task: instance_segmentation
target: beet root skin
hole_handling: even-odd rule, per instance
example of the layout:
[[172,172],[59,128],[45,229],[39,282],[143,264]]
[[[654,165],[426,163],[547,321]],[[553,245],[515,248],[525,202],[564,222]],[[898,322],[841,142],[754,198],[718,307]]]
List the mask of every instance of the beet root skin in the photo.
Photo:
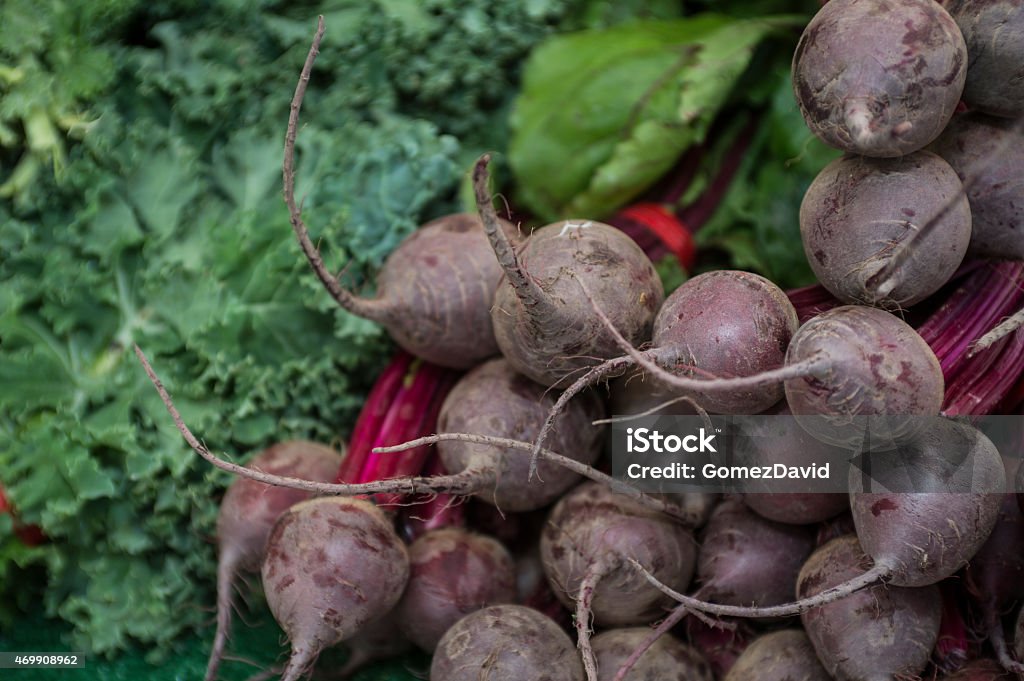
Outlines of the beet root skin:
[[[640,657],[622,681],[645,681],[649,679],[661,681],[714,681],[714,676],[707,660],[693,647],[682,642],[669,634],[664,634]],[[618,670],[629,658],[633,652],[643,644],[651,634],[652,630],[645,627],[607,630],[593,638],[592,643],[598,666],[598,681],[613,681]]]
[[[529,442],[536,438],[557,397],[540,385],[515,372],[505,359],[496,359],[485,363],[464,376],[450,392],[442,406],[438,421],[438,432],[462,432],[501,437]],[[518,451],[504,451],[489,445],[452,441],[438,443],[438,451],[447,471],[457,473],[472,466],[492,468],[496,474],[496,481],[483,487],[475,496],[505,511],[516,512],[534,510],[550,504],[579,479],[579,475],[555,463],[542,461],[538,465],[539,476],[531,478],[529,474],[529,457]],[[557,418],[547,442],[549,448],[587,464],[593,463],[600,454],[604,429],[590,424],[604,416],[604,406],[594,393],[586,393],[573,400]]]
[[[655,319],[652,342],[663,363],[674,362],[692,366],[717,376],[747,376],[783,366],[787,347],[799,324],[795,308],[780,288],[761,276],[744,271],[720,270],[700,274],[687,281],[668,297]],[[765,410],[783,398],[783,389],[781,384],[749,390],[689,394],[707,411],[728,414],[751,414]],[[692,376],[692,371],[680,374]]]
[[496,540],[458,528],[447,528],[426,533],[409,546],[410,576],[404,593],[395,611],[398,624],[404,634],[425,652],[432,652],[446,631],[465,615],[487,606],[514,602],[516,595],[516,575],[514,562],[508,551]]
[[831,677],[822,666],[806,633],[800,629],[785,629],[760,636],[747,647],[722,681],[831,681]]
[[896,4],[887,0],[832,0],[823,6],[804,30],[795,51],[792,67],[795,96],[807,125],[825,143],[848,152],[873,157],[897,157],[917,151],[933,141],[945,127],[960,100],[967,73],[967,49],[961,32],[949,14],[933,0],[904,0]]
[[323,649],[356,635],[363,626],[385,615],[398,601],[409,576],[409,560],[406,548],[383,513],[368,501],[338,497],[321,497],[297,504],[280,516],[271,533],[261,574],[268,605],[275,619],[289,637],[292,645],[292,657],[282,679],[298,679]]
[[664,290],[658,274],[650,260],[630,237],[614,227],[594,221],[565,221],[542,227],[531,234],[518,254],[522,269],[539,287],[545,297],[546,311],[524,304],[507,278],[503,279],[496,292],[491,317],[498,347],[516,371],[547,387],[564,387],[578,370],[592,367],[602,360],[620,356],[621,350],[593,313],[581,282],[630,344],[639,345],[649,341],[654,318],[664,299]]
[[912,437],[925,421],[921,416],[934,416],[939,413],[944,395],[944,379],[939,362],[931,348],[911,326],[894,315],[879,309],[861,306],[842,306],[828,311],[806,322],[795,335],[787,352],[787,365],[816,356],[824,357],[823,366],[811,375],[787,380],[785,386],[787,402],[800,426],[813,436],[827,443],[843,447],[859,446],[864,434],[864,424],[849,417],[882,417],[870,421],[874,441]]
[[[1024,136],[1015,128],[1017,121],[992,117],[977,113],[968,113],[955,116],[947,128],[930,148],[949,163],[963,181],[971,178],[967,193],[972,219],[972,229],[969,253],[983,257],[1024,259],[1024,202],[1020,198],[1024,193]],[[1024,2],[1021,7],[1024,14]]]
[[1024,116],[1024,4],[1017,0],[946,0],[944,5],[958,25],[965,40],[968,54],[968,68],[963,98],[972,109],[1003,117],[1016,118]]
[[[937,587],[907,588],[879,585],[858,591],[830,604],[809,610],[801,615],[805,629],[824,668],[839,681],[871,681],[918,676],[925,668],[938,637],[941,617],[941,597]],[[797,584],[797,598],[808,597],[862,574],[871,567],[871,560],[864,554],[855,536],[845,536],[834,540],[817,550],[802,568]]]
[[[800,230],[805,252],[818,280],[835,296],[847,303],[860,303],[895,309],[914,305],[938,290],[950,279],[963,260],[971,240],[972,215],[967,197],[963,196],[961,180],[951,165],[933,152],[921,151],[899,158],[881,160],[850,155],[833,161],[820,172],[807,190],[800,207]],[[901,243],[911,238],[951,201],[955,204],[928,234],[914,243],[912,255],[893,275],[898,283],[883,295],[870,289],[869,280],[893,258]]]
[[697,560],[697,578],[701,585],[696,595],[702,599],[723,604],[768,606],[791,602],[798,573],[814,546],[813,528],[777,523],[766,520],[751,511],[739,499],[727,499],[716,507],[703,533]]
[[[502,274],[478,215],[470,213],[460,213],[439,218],[424,225],[410,235],[390,254],[378,276],[377,313],[371,317],[383,324],[396,343],[412,354],[440,366],[457,369],[468,369],[499,353],[489,312]],[[503,219],[500,224],[511,240],[516,238],[517,228]]]
[[1012,681],[1015,676],[1005,671],[995,660],[979,659],[970,662],[952,674],[942,677],[941,681]]
[[584,681],[584,672],[574,644],[565,632],[552,620],[538,611],[519,605],[496,605],[476,611],[464,617],[448,630],[437,645],[430,669],[430,681],[505,681],[511,679],[544,679],[548,681]]
[[934,584],[950,576],[966,565],[987,540],[998,518],[1006,487],[1005,472],[1000,455],[990,440],[973,426],[943,418],[925,419],[929,425],[920,432],[915,441],[896,450],[870,455],[873,483],[891,489],[902,483],[917,491],[863,492],[861,475],[851,468],[850,486],[851,510],[859,542],[877,564],[888,568],[887,582],[901,587],[917,587]]
[[592,608],[595,623],[600,626],[632,626],[646,624],[658,618],[673,602],[654,587],[627,562],[617,562],[621,556],[633,558],[658,577],[661,582],[681,591],[686,589],[692,578],[695,565],[695,543],[690,532],[667,517],[653,512],[597,483],[586,482],[569,493],[553,508],[541,537],[541,554],[546,574],[553,591],[566,606],[572,607],[577,599],[582,580],[601,564],[608,568],[594,588]]
[[[248,570],[257,570],[263,559],[267,539],[275,522],[283,512],[293,505],[310,497],[311,493],[301,490],[269,485],[242,477],[237,477],[228,488],[222,500],[217,525],[218,539],[222,552],[237,551],[240,559],[239,567]],[[309,441],[286,441],[271,446],[252,459],[247,466],[269,473],[328,483],[333,482],[342,459],[341,455],[331,448]]]

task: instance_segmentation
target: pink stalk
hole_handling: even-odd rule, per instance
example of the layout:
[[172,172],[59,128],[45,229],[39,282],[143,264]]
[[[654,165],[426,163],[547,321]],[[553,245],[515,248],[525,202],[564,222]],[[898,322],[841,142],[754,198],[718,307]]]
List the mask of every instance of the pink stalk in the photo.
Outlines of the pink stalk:
[[[390,446],[428,435],[436,431],[437,417],[444,399],[454,383],[458,373],[415,359],[411,366],[411,375],[407,376],[378,431],[373,443],[373,448]],[[417,475],[423,470],[432,446],[422,446],[399,453],[383,454],[369,453],[366,459],[358,482],[369,482]],[[404,503],[404,496],[397,494],[377,494],[375,499],[379,505],[396,505]]]
[[373,387],[356,422],[345,457],[340,467],[336,482],[343,483],[355,483],[360,481],[362,471],[374,445],[374,441],[402,384],[413,357],[403,351],[399,351],[384,370]]

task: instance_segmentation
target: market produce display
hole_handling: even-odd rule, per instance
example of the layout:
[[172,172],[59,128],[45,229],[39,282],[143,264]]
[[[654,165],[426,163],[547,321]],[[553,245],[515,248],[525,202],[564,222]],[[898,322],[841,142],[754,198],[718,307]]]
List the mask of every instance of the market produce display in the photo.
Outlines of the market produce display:
[[[88,670],[18,669],[25,679],[82,678],[328,679],[819,680],[1024,678],[1024,465],[1024,197],[1019,193],[1024,6],[1014,0],[766,0],[762,3],[518,1],[505,4],[334,0],[311,6],[112,2],[87,8],[47,3],[45,30],[32,36],[29,2],[3,7],[0,53],[0,651],[79,650]],[[821,486],[760,482],[682,487],[622,473],[622,456],[636,463],[631,423],[696,423],[683,448],[722,470],[837,466],[841,478]]]

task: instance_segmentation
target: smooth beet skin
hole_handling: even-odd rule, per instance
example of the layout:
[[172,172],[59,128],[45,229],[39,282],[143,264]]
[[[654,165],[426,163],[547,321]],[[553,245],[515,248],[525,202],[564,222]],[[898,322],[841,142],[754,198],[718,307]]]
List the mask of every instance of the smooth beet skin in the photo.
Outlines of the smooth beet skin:
[[965,183],[969,181],[967,193],[972,219],[970,254],[984,257],[999,258],[1024,259],[1024,137],[1016,120],[998,118],[977,113],[968,113],[955,116],[948,127],[930,148],[948,162]]
[[322,650],[356,635],[362,627],[385,615],[399,600],[409,575],[409,558],[406,548],[383,513],[368,501],[341,497],[320,497],[293,506],[280,517],[271,532],[262,569],[262,580],[268,605],[274,617],[291,641],[292,654],[281,681],[296,681],[307,672]]
[[[749,376],[782,366],[789,343],[799,325],[795,309],[782,290],[764,277],[744,271],[720,270],[700,274],[687,281],[668,297],[655,319],[652,341],[654,348],[651,352],[663,366],[686,365],[720,377]],[[754,414],[768,408],[783,398],[783,390],[781,384],[726,392],[689,392],[690,396],[709,412],[729,414]],[[676,368],[673,373],[693,377],[693,371]]]
[[753,641],[740,656],[722,681],[832,681],[832,677],[823,668],[807,635],[802,629],[787,629],[763,635]]
[[1005,470],[998,450],[980,430],[966,423],[938,417],[927,420],[915,438],[894,450],[870,454],[871,486],[897,491],[869,493],[863,474],[851,467],[850,480],[851,511],[860,543],[876,564],[888,568],[887,583],[905,587],[917,587],[934,584],[952,575],[966,565],[985,543],[997,522],[1006,487]]
[[738,499],[727,499],[716,507],[703,533],[697,560],[697,577],[700,587],[696,594],[701,599],[723,604],[765,606],[778,605],[792,600],[797,574],[814,547],[813,528],[772,522],[757,515]]
[[[714,676],[708,662],[696,648],[686,644],[669,634],[664,634],[640,656],[621,681],[714,681]],[[608,630],[593,638],[592,643],[597,662],[598,681],[613,681],[618,670],[651,635],[652,629],[645,627]]]
[[497,605],[473,612],[460,620],[448,630],[437,645],[430,669],[430,681],[508,681],[513,680],[584,681],[584,671],[575,646],[566,633],[552,620],[537,610],[517,605]]
[[967,74],[967,49],[959,28],[946,11],[933,0],[831,0],[822,7],[802,33],[792,63],[794,93],[809,129],[827,144],[847,152],[872,157],[900,157],[919,150],[934,140],[942,131],[958,105]]
[[[425,224],[405,239],[388,257],[378,276],[378,296],[368,307],[372,314],[364,315],[384,325],[397,344],[410,353],[440,366],[457,369],[467,369],[498,353],[489,311],[502,273],[477,214],[462,213],[443,217]],[[503,219],[500,224],[510,239],[517,239],[517,229]]]
[[958,25],[965,40],[968,53],[968,68],[963,98],[971,109],[1002,117],[1017,118],[1024,116],[1024,3],[1020,0],[945,0],[944,5]]
[[[438,432],[462,432],[506,438],[529,442],[536,438],[558,395],[514,371],[505,359],[494,359],[474,369],[460,380],[445,399],[438,420]],[[579,475],[555,463],[539,461],[538,476],[529,476],[530,457],[518,450],[505,450],[489,445],[452,441],[438,443],[438,451],[447,471],[454,474],[470,468],[492,471],[493,482],[483,486],[475,496],[505,511],[516,512],[534,510],[548,505],[579,480]],[[604,427],[590,425],[604,416],[604,405],[594,393],[587,393],[571,403],[556,419],[547,446],[552,450],[587,464],[593,463],[599,455],[603,443]]]
[[[868,304],[891,309],[913,306],[935,292],[949,280],[962,262],[971,240],[972,214],[961,181],[953,167],[934,153],[921,151],[900,158],[882,159],[848,156],[833,161],[819,173],[806,192],[800,208],[800,231],[808,261],[822,285],[843,302]],[[876,273],[890,262],[903,243],[912,238],[952,201],[952,206],[937,225],[907,248],[913,249],[909,257],[892,275],[896,285],[884,290],[876,290],[868,283]]]
[[[886,585],[877,585],[858,591],[830,604],[810,609],[800,617],[821,663],[834,678],[846,681],[890,681],[897,678],[915,678],[924,670],[938,637],[941,615],[941,597],[937,587],[905,588]],[[797,597],[802,598],[814,595],[863,573],[871,567],[871,560],[863,552],[855,536],[850,535],[834,540],[817,550],[802,568],[797,583]]]
[[407,587],[396,609],[396,620],[403,633],[425,652],[432,653],[446,631],[465,615],[488,606],[513,602],[516,596],[516,575],[514,562],[508,551],[494,539],[454,527],[432,531],[418,538],[409,548],[411,570]]
[[785,381],[786,400],[798,423],[813,436],[827,443],[843,447],[858,446],[864,435],[864,422],[849,417],[873,417],[870,422],[874,441],[912,437],[923,422],[919,417],[938,415],[944,395],[944,379],[936,354],[911,326],[896,316],[880,309],[861,306],[842,306],[828,311],[806,322],[795,335],[787,352],[787,365],[817,357],[821,358],[821,367],[805,376]]

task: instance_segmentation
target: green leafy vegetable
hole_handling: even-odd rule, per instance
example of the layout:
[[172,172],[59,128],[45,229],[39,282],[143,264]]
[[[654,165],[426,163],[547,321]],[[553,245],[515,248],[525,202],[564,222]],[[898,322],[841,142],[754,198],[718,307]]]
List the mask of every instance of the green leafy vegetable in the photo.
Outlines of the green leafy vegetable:
[[771,30],[791,21],[784,19],[739,20],[725,16],[707,14],[674,21],[646,21],[556,37],[547,41],[530,56],[512,120],[514,134],[508,155],[519,186],[519,197],[532,210],[545,220],[581,216],[600,218],[639,194],[669,169],[683,151],[702,140],[749,63],[754,49]]

